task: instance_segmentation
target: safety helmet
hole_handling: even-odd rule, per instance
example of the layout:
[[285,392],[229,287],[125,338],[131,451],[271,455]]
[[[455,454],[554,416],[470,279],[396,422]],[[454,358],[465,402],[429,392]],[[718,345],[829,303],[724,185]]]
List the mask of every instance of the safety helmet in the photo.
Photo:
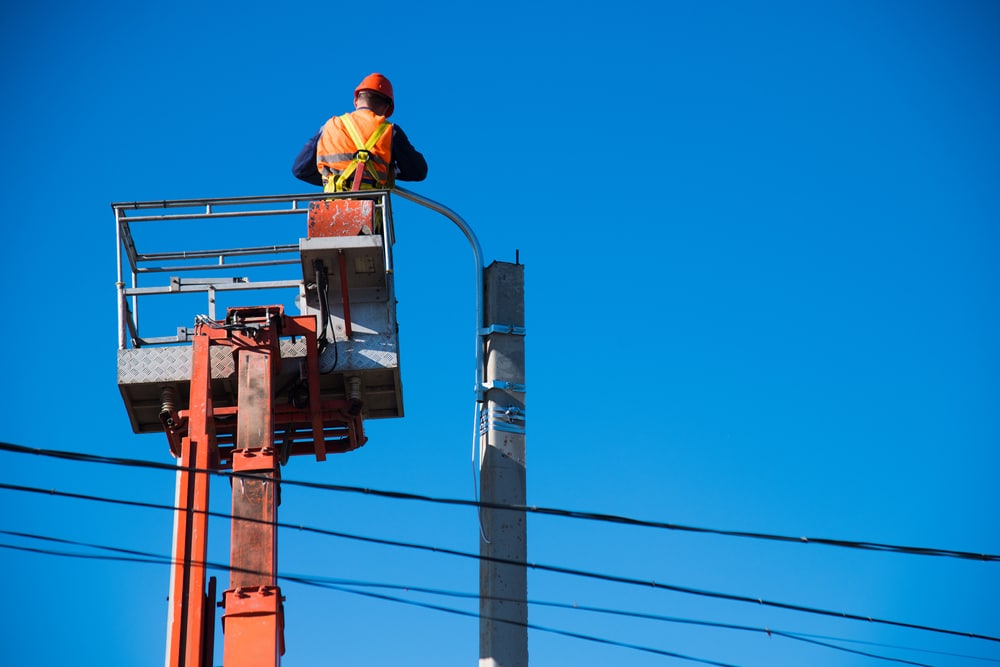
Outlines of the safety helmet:
[[389,99],[389,106],[385,115],[387,117],[391,115],[394,109],[394,98],[392,85],[388,78],[379,73],[372,73],[364,78],[355,90],[355,101],[359,92],[363,90],[367,90],[375,92]]

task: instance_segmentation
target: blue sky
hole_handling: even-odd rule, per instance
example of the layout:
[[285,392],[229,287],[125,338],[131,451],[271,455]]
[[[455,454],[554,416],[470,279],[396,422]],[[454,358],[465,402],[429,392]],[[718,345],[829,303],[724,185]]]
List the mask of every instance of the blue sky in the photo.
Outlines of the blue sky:
[[[4,443],[170,462],[163,437],[132,434],[115,383],[114,237],[109,202],[310,192],[288,170],[299,148],[329,116],[349,108],[353,87],[367,73],[380,70],[394,81],[397,121],[430,162],[429,178],[411,188],[458,211],[474,228],[489,260],[525,263],[529,503],[715,528],[1000,554],[1000,195],[1000,9],[994,2],[852,2],[386,3],[345,19],[343,4],[52,2],[0,7],[4,122],[0,134],[5,249],[0,278],[7,305]],[[532,516],[528,556],[534,562],[977,634],[1000,636],[1000,564],[692,534]],[[294,460],[285,477],[460,498],[473,496],[470,468],[473,289],[468,243],[447,220],[397,199],[394,207],[405,419],[369,423],[367,447],[322,463]],[[83,560],[0,549],[8,581],[0,637],[8,664],[158,665],[163,663],[168,575],[164,566]],[[478,621],[398,603],[287,583],[285,664],[473,664],[478,656]],[[1000,660],[1000,644],[532,571],[528,598],[823,636],[842,646],[932,665],[983,665]],[[763,634],[532,606],[529,621],[548,627],[743,666],[881,664],[885,662]],[[288,488],[279,513],[283,522],[477,552],[478,526],[471,510]],[[289,532],[280,536],[281,572],[476,594],[479,568],[470,560]],[[167,555],[170,547],[170,514],[3,490],[0,529]],[[174,500],[171,474],[0,453],[2,482],[158,503]],[[531,630],[532,665],[692,664],[658,655]],[[474,611],[475,602],[396,591],[396,597]],[[227,558],[228,524],[215,520],[211,556]],[[216,482],[212,503],[226,512],[228,485]],[[38,541],[6,535],[0,544],[37,547]],[[191,245],[213,245],[208,231]]]

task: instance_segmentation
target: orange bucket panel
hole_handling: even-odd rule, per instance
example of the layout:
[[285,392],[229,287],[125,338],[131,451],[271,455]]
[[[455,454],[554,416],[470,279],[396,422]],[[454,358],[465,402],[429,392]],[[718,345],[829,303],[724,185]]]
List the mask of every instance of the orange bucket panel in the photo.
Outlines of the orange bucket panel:
[[308,214],[308,237],[354,236],[372,233],[374,216],[374,202],[370,200],[333,199],[311,202]]

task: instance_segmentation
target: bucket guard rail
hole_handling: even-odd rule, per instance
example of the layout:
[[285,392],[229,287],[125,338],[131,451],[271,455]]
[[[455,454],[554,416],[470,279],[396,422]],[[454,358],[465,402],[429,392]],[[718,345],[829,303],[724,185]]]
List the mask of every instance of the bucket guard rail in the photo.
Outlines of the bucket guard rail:
[[[208,371],[221,466],[230,460],[236,437],[235,412],[239,394],[237,348],[225,321],[249,304],[280,303],[283,331],[276,337],[273,374],[274,446],[281,459],[300,454],[324,455],[350,451],[364,444],[363,419],[403,416],[395,305],[392,248],[394,237],[389,190],[370,191],[112,203],[116,224],[119,388],[135,433],[166,432],[171,451],[177,455],[190,421],[192,367],[201,362]],[[341,229],[313,239],[312,217],[345,204],[365,212],[372,223],[350,237]],[[199,335],[211,337],[202,360],[197,359],[194,342]],[[317,279],[317,266],[324,266],[322,290]],[[203,247],[189,247],[204,239]]]

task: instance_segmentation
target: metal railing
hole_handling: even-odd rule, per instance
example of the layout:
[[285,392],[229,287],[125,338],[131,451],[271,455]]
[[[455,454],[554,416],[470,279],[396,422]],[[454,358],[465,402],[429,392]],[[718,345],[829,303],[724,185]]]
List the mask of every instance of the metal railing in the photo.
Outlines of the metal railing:
[[[116,226],[118,337],[119,348],[188,342],[186,330],[181,326],[174,336],[141,336],[139,313],[140,298],[154,295],[206,293],[208,317],[215,319],[215,297],[218,292],[273,289],[302,291],[304,287],[301,273],[298,240],[306,235],[305,216],[312,201],[345,198],[373,200],[385,223],[380,226],[386,271],[392,272],[391,249],[394,240],[389,190],[367,190],[360,193],[325,193],[226,198],[214,198],[112,203]],[[181,249],[142,253],[136,241],[140,226],[156,225],[160,244],[191,243],[190,237],[180,232],[175,238],[164,223],[172,223],[175,228],[180,221],[204,221],[207,227],[198,230],[198,236],[213,239],[241,238],[241,226],[254,219],[268,216],[299,216],[302,224],[264,229],[263,236],[269,237],[264,244],[207,249]],[[264,279],[242,276],[219,278],[193,277],[194,272],[218,271],[237,270],[264,275]],[[265,269],[284,266],[296,267],[278,277],[270,276],[274,271]]]

